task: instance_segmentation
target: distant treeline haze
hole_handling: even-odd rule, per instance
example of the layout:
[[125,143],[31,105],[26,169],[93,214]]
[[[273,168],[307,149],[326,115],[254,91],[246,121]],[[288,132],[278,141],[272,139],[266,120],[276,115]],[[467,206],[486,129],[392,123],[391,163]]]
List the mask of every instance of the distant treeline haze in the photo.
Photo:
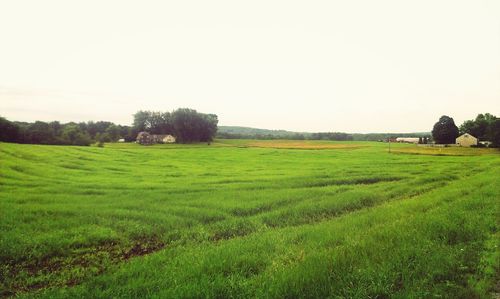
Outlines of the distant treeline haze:
[[321,140],[344,141],[379,141],[394,137],[426,137],[430,138],[430,132],[404,133],[370,133],[366,134],[354,133],[352,134],[340,132],[320,132],[316,133],[302,132],[294,132],[282,130],[271,130],[242,127],[232,126],[220,126],[217,135],[218,138],[231,139],[278,139],[301,140]]
[[[280,130],[270,130],[231,126],[218,126],[218,115],[200,113],[195,110],[182,108],[171,112],[149,111],[139,111],[133,115],[133,126],[118,125],[107,121],[72,122],[63,124],[57,121],[49,122],[37,121],[33,123],[12,121],[0,117],[0,141],[35,144],[76,145],[89,145],[93,143],[115,142],[122,138],[127,142],[135,141],[138,133],[144,131],[153,134],[170,134],[175,136],[178,142],[184,143],[199,142],[210,142],[213,138],[238,139],[280,139],[303,140],[366,141],[379,141],[397,137],[431,137],[430,132],[407,133],[387,133],[351,134],[340,132],[321,132],[317,133],[295,132]],[[467,120],[459,128],[460,133],[468,133],[477,137],[481,140],[488,140],[493,142],[494,146],[500,146],[500,119],[490,113],[480,114],[473,120]],[[452,123],[454,133],[450,140],[457,134],[458,128]]]

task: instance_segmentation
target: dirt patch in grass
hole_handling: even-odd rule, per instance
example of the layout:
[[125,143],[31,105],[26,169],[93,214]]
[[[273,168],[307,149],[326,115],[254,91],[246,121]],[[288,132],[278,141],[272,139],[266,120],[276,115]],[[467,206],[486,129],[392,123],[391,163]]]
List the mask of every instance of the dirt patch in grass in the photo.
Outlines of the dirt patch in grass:
[[245,145],[251,147],[267,148],[290,149],[310,149],[314,150],[335,149],[356,149],[364,146],[357,144],[338,144],[318,143],[299,141],[253,141],[255,142],[250,142]]
[[121,252],[121,259],[123,260],[127,260],[134,257],[146,255],[155,252],[164,248],[165,247],[165,243],[157,239],[153,239],[153,241],[149,240],[148,242],[136,242],[133,246],[126,250]]
[[[71,286],[78,284],[85,278],[103,273],[109,267],[122,261],[128,260],[132,258],[153,253],[162,249],[167,245],[159,239],[154,237],[137,240],[126,246],[114,243],[110,243],[91,248],[80,249],[70,256],[64,257],[50,257],[39,260],[15,261],[7,261],[0,270],[1,277],[0,282],[0,298],[5,297],[15,296],[20,293],[37,291],[45,288]],[[25,279],[19,280],[15,277],[25,277]]]

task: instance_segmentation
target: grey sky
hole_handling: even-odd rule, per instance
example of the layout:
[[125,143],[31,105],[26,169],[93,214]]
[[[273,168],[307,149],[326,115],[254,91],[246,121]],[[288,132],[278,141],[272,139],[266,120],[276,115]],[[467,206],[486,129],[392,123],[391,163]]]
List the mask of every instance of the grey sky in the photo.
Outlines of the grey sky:
[[130,124],[134,112],[140,109],[163,110],[186,107],[219,115],[220,124],[304,131],[388,132],[429,131],[441,114],[451,115],[458,124],[482,112],[500,114],[500,1],[462,0],[296,1],[31,1],[0,1],[0,114],[12,120],[59,120],[63,121],[108,120],[123,124]]

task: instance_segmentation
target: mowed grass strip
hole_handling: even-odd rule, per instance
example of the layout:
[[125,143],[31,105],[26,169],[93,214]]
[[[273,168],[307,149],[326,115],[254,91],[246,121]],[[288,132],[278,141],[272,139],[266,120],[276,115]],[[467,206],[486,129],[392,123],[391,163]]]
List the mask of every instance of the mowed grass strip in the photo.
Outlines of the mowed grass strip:
[[[434,200],[448,194],[454,201],[469,200],[471,190],[494,211],[498,201],[498,188],[499,156],[494,154],[468,157],[387,154],[386,144],[366,143],[356,151],[336,149],[332,150],[302,151],[268,148],[238,148],[249,141],[222,141],[211,145],[165,146],[140,147],[136,145],[112,145],[108,148],[93,148],[0,144],[0,248],[2,295],[37,294],[47,288],[57,289],[84,283],[82,287],[65,291],[49,291],[50,296],[74,296],[78,293],[100,297],[145,295],[210,296],[218,292],[232,296],[264,296],[279,297],[302,293],[306,296],[326,295],[345,296],[363,296],[370,293],[340,295],[336,287],[321,286],[323,294],[288,286],[295,278],[284,274],[294,272],[295,262],[283,265],[283,280],[270,285],[276,275],[265,275],[271,265],[283,259],[280,248],[266,248],[268,241],[289,234],[293,235],[310,228],[321,230],[324,226],[337,221],[352,221],[364,213],[379,213],[377,217],[384,219],[382,210],[422,199],[452,204],[450,200]],[[488,231],[481,226],[481,236],[474,240],[476,256],[467,261],[477,267],[463,275],[471,277],[474,283],[464,285],[462,276],[450,279],[450,285],[458,285],[454,294],[485,294],[490,290],[492,267],[497,249],[491,245],[498,223],[491,213],[473,209],[471,219],[483,217],[489,224]],[[229,256],[219,268],[216,262],[206,270],[186,267],[186,273],[173,271],[176,277],[161,273],[163,268],[150,266],[154,276],[149,283],[126,278],[127,283],[88,290],[102,283],[92,278],[97,275],[107,282],[119,277],[121,267],[133,267],[125,271],[147,271],[133,260],[153,259],[168,268],[184,264],[184,258],[178,259],[171,255],[198,252],[197,258],[208,264],[213,255]],[[255,243],[266,250],[257,250],[240,260],[237,256],[246,253],[224,245]],[[306,237],[304,242],[311,242],[311,246],[302,248],[302,256],[327,250]],[[410,293],[411,287],[390,288],[382,280],[380,284],[388,295]],[[331,285],[331,281],[311,269],[296,272]],[[373,230],[368,224],[346,235],[340,229],[335,235],[355,239],[364,230]],[[248,266],[240,278],[227,280],[231,272]],[[431,223],[454,216],[440,211],[435,218],[429,218]],[[414,227],[401,225],[403,236],[411,233]],[[441,294],[449,289],[439,286],[428,294]],[[352,278],[349,283],[361,288],[365,282]],[[405,248],[413,243],[403,238],[399,246]],[[461,261],[452,255],[448,260],[454,266]],[[429,210],[416,209],[414,213],[425,216]],[[423,267],[431,267],[423,259],[416,261]],[[259,266],[251,266],[252,258],[259,260]],[[168,288],[160,293],[160,283]],[[284,242],[285,247],[294,247]]]

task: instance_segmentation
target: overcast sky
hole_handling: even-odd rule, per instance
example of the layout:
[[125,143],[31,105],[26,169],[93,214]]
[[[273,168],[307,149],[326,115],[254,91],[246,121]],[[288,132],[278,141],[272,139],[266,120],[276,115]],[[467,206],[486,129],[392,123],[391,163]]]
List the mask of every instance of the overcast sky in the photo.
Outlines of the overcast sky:
[[0,115],[12,120],[50,120],[71,121],[106,120],[129,125],[136,110],[172,110],[179,107],[188,107],[219,115],[219,124],[302,131],[389,132],[429,131],[442,114],[452,116],[458,124],[484,111],[500,115],[500,1],[460,0],[271,1],[204,1],[38,1],[0,1]]

